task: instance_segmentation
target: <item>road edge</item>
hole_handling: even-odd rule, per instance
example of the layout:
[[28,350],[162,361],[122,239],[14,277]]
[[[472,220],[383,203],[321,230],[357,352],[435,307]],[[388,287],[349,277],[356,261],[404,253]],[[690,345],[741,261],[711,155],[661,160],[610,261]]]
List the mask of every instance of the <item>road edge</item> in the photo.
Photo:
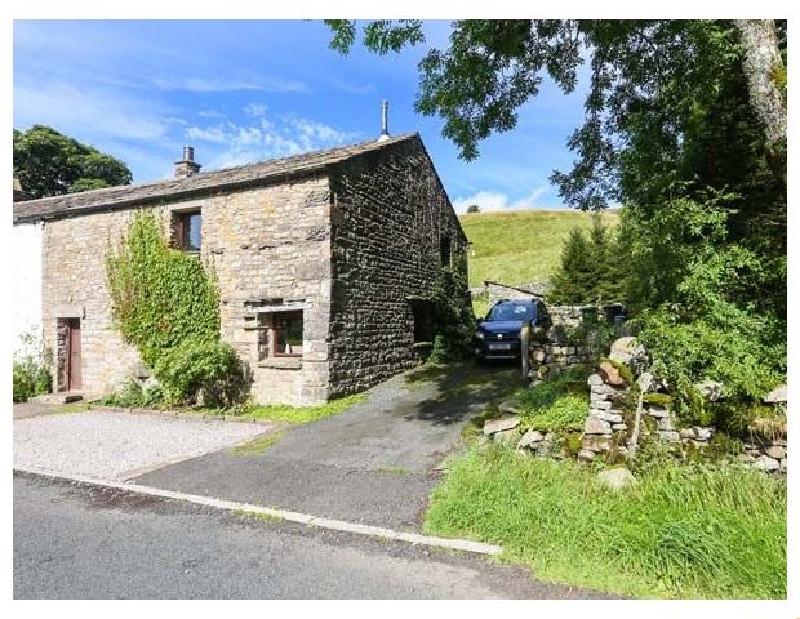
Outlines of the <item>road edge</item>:
[[45,469],[14,467],[13,472],[44,478],[58,479],[84,485],[116,489],[137,494],[160,497],[227,511],[243,512],[331,530],[342,531],[355,534],[427,546],[491,556],[496,556],[502,554],[502,546],[495,544],[491,544],[456,538],[445,538],[392,530],[387,528],[350,522],[268,507],[167,490],[144,485],[93,478],[87,476],[71,475]]

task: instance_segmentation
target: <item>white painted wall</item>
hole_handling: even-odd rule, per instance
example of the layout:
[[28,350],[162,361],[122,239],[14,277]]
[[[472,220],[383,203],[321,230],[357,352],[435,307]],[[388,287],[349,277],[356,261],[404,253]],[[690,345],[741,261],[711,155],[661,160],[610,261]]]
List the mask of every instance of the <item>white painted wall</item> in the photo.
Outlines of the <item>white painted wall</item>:
[[41,275],[42,228],[40,224],[14,225],[11,236],[12,246],[13,280],[12,299],[12,350],[16,352],[22,347],[20,336],[27,331],[34,330],[41,335],[42,321]]

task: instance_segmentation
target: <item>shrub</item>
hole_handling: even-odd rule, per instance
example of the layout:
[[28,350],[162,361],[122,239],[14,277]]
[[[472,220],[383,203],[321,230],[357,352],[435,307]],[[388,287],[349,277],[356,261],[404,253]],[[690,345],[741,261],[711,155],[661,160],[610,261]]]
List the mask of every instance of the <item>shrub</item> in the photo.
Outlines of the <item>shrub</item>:
[[50,393],[52,389],[52,377],[47,362],[47,356],[40,337],[32,331],[21,335],[22,348],[15,353],[13,364],[13,403],[23,402],[34,396]]
[[475,326],[475,317],[467,288],[466,271],[466,263],[464,257],[457,257],[453,266],[440,268],[435,281],[433,299],[435,329],[436,333],[433,350],[429,360],[436,363],[466,359],[472,354],[472,342]]
[[163,403],[165,399],[162,388],[157,385],[152,387],[144,388],[139,381],[131,377],[120,392],[111,395],[103,399],[102,404],[110,406],[116,406],[128,408],[147,408],[154,407]]
[[13,402],[16,403],[25,401],[34,395],[35,391],[35,385],[26,367],[22,364],[15,361],[13,365]]
[[246,369],[236,354],[235,350],[227,343],[191,339],[183,342],[160,357],[155,366],[154,372],[168,399],[174,403],[196,404],[201,396],[203,406],[217,407],[234,405],[245,397],[249,382]]

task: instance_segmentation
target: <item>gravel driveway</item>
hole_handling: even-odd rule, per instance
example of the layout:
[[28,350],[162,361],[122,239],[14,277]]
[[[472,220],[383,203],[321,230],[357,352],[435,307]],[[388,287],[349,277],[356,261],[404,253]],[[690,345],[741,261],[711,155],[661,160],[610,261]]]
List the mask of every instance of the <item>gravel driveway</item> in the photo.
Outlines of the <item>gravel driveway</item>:
[[14,468],[39,468],[61,473],[82,475],[114,480],[123,480],[163,466],[203,455],[253,438],[272,429],[262,424],[233,423],[224,421],[166,417],[155,415],[106,412],[99,411],[45,416],[14,420]]

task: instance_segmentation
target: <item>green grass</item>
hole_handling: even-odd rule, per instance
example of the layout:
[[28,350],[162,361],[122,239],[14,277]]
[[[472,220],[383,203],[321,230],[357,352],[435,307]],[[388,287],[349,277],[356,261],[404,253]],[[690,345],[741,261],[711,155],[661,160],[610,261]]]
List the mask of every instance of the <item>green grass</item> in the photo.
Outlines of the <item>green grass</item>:
[[[536,210],[505,212],[492,212],[462,215],[459,219],[475,253],[469,256],[469,287],[480,287],[485,279],[510,284],[517,284],[548,280],[559,266],[562,247],[573,227],[580,226],[588,230],[591,226],[591,214],[578,211],[566,210]],[[618,214],[612,211],[604,214],[603,219],[607,225],[617,225]]]
[[232,510],[233,515],[241,517],[245,517],[272,523],[280,523],[285,521],[284,517],[258,512],[240,509]]
[[279,440],[283,436],[283,432],[274,432],[257,437],[257,438],[229,449],[229,453],[236,455],[260,455]]
[[450,464],[448,477],[433,492],[424,528],[430,534],[464,537],[502,544],[505,559],[532,567],[537,578],[637,597],[654,598],[776,599],[786,597],[786,482],[752,470],[728,468],[714,470],[666,467],[640,479],[638,485],[616,493],[599,485],[593,472],[569,461],[561,464],[545,460],[516,457],[507,447],[476,445]]
[[296,424],[308,423],[339,414],[351,407],[366,400],[366,394],[357,394],[330,401],[324,404],[314,406],[298,407],[286,405],[252,406],[239,416],[245,418],[261,419],[279,421]]

